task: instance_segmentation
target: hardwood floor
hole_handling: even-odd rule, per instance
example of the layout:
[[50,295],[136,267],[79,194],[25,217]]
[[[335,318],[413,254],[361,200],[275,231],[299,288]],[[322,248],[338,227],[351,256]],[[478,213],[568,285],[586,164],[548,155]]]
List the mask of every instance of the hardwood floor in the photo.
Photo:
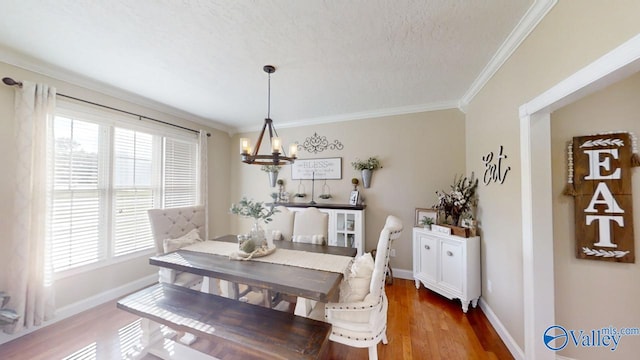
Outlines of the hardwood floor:
[[[423,288],[417,291],[412,280],[395,279],[393,285],[388,285],[386,290],[389,301],[388,326],[388,345],[378,344],[379,359],[513,359],[508,350],[479,308],[469,310],[467,314],[462,313],[459,301],[449,300]],[[104,360],[121,359],[134,348],[140,334],[139,320],[132,314],[116,309],[115,302],[109,302],[0,346],[0,360],[63,360],[95,359]],[[244,351],[237,346],[198,340],[192,346],[222,359],[260,359],[261,355]],[[367,349],[358,349],[330,342],[329,359],[367,359]],[[155,356],[147,355],[143,360],[156,360]]]

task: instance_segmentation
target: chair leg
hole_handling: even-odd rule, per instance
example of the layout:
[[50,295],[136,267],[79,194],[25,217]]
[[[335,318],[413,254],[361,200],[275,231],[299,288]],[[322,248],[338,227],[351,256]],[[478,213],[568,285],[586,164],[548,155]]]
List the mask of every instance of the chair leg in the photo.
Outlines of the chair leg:
[[378,360],[377,351],[377,343],[376,345],[370,346],[368,349],[369,360]]
[[383,332],[382,337],[382,343],[386,345],[387,343],[388,345],[388,341],[387,337],[386,332],[387,331]]

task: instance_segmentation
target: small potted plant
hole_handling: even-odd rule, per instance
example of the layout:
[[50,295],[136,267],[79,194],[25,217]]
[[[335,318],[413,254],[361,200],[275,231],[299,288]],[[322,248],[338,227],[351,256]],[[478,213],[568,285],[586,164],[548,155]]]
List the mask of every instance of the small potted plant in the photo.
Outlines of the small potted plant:
[[378,169],[382,167],[379,160],[375,157],[370,157],[366,160],[362,161],[358,159],[351,163],[355,170],[361,171],[363,183],[364,188],[369,188],[373,171]]
[[430,230],[432,225],[434,224],[434,219],[430,217],[425,216],[424,215],[420,221],[420,224],[423,225],[424,228]]
[[281,166],[275,165],[262,165],[260,170],[267,172],[269,176],[270,186],[275,188],[279,170],[280,172]]
[[354,188],[353,190],[355,190],[353,191],[357,190],[357,187],[359,183],[359,180],[356,178],[352,178],[351,181],[352,184]]

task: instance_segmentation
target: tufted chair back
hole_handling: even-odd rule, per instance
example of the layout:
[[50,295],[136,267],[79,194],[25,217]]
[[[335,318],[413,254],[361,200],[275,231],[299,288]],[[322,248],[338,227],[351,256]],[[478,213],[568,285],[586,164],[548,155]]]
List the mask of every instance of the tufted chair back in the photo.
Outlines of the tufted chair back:
[[279,210],[272,217],[272,221],[264,226],[268,231],[279,231],[281,234],[283,240],[291,241],[293,236],[293,228],[294,222],[295,212],[291,211],[287,208],[283,206],[277,206],[275,209]]
[[293,226],[293,241],[310,242],[306,239],[316,236],[322,236],[325,245],[328,241],[328,214],[321,211],[314,207],[310,207],[295,214]]
[[148,215],[150,222],[157,255],[164,253],[163,244],[163,240],[169,238],[174,239],[182,236],[194,229],[198,229],[199,234],[201,239],[207,240],[206,218],[204,205],[198,205],[194,206],[162,209],[152,209],[148,210]]

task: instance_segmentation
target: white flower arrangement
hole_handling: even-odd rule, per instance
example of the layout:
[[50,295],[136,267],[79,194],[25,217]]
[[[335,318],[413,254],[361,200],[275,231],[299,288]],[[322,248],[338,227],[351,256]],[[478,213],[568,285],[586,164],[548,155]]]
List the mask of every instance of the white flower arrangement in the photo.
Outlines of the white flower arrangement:
[[436,191],[438,198],[438,202],[433,206],[437,209],[444,212],[446,221],[450,216],[453,224],[456,225],[463,214],[470,211],[475,204],[476,198],[475,199],[478,183],[478,179],[475,179],[473,172],[470,178],[460,176],[460,178],[456,177],[455,176],[453,185],[451,185],[451,192],[447,193],[443,191]]

